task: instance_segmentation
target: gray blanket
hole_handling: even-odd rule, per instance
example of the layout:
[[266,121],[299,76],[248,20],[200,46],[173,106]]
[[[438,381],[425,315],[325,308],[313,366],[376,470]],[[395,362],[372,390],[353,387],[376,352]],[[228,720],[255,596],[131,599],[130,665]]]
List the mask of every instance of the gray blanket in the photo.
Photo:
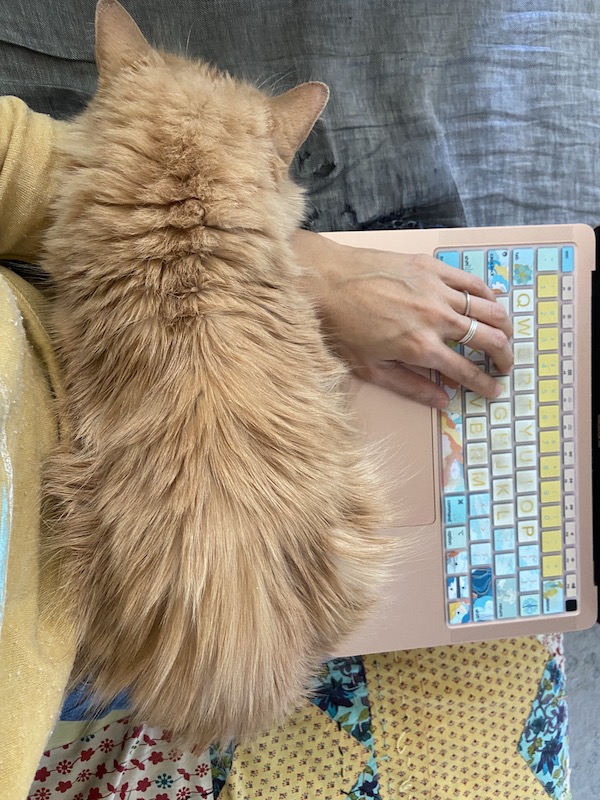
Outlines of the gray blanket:
[[[600,220],[600,7],[595,0],[257,0],[124,0],[150,41],[206,60],[279,92],[310,78],[328,82],[333,96],[324,116],[294,162],[294,170],[310,196],[309,225],[316,230],[360,228],[385,215],[393,224],[413,221],[426,225],[484,225],[579,221],[596,225]],[[20,96],[34,108],[63,118],[82,108],[96,84],[93,50],[94,0],[0,0],[0,93]]]

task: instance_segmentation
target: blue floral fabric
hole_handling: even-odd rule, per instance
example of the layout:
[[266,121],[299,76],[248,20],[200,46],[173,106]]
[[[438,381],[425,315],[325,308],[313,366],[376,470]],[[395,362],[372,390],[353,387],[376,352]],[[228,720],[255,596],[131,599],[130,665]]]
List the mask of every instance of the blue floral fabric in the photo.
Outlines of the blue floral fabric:
[[367,683],[363,663],[360,657],[334,659],[328,662],[316,686],[312,700],[323,712],[327,714],[346,732],[362,743],[371,753],[370,759],[364,770],[359,776],[352,790],[347,796],[348,800],[381,800],[379,790],[379,779],[374,750],[374,742],[371,725],[371,714]]
[[550,659],[543,674],[529,717],[518,745],[518,749],[553,800],[564,800],[568,792],[568,767],[569,763],[568,742],[568,719],[565,680],[565,675],[554,659]]

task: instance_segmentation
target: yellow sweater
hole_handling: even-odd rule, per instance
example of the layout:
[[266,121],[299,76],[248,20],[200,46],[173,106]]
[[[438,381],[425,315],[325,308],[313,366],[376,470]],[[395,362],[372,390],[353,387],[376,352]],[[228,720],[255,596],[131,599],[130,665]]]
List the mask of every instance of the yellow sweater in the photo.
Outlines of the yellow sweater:
[[[51,346],[43,324],[47,306],[40,293],[6,269],[0,267],[0,492],[3,498],[4,525],[0,530],[0,551],[7,532],[9,543],[3,618],[0,613],[0,797],[4,800],[25,800],[40,757],[57,718],[75,653],[70,621],[58,612],[48,613],[49,596],[61,603],[56,582],[38,563],[40,528],[39,495],[41,462],[58,437],[51,397],[58,384]],[[50,179],[54,145],[62,124],[30,111],[23,102],[10,96],[0,98],[0,257],[35,261],[51,193]],[[2,580],[0,573],[0,610]]]

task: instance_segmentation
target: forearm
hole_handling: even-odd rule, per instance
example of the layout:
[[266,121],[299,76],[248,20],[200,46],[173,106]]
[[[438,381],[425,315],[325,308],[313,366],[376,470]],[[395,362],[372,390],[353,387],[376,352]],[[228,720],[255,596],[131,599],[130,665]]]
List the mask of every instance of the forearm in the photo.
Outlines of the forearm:
[[0,256],[34,261],[38,255],[43,231],[47,224],[48,209],[52,196],[52,167],[55,156],[56,141],[65,123],[56,121],[47,116],[33,112],[19,99],[12,97],[0,97]]

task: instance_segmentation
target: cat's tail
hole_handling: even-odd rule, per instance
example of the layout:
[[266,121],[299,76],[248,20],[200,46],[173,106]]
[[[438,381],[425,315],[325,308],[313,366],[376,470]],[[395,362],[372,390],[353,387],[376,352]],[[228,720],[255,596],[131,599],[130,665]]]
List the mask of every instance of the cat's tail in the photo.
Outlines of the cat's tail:
[[252,503],[235,502],[216,491],[203,495],[191,516],[188,503],[178,519],[162,519],[155,503],[120,521],[117,539],[96,507],[103,491],[96,485],[90,465],[76,455],[61,453],[51,462],[46,484],[50,499],[45,508],[55,508],[45,552],[61,560],[65,593],[78,611],[80,648],[72,681],[86,680],[92,688],[92,698],[99,708],[127,688],[133,701],[132,718],[171,729],[178,739],[198,746],[255,736],[281,720],[306,698],[322,661],[341,637],[355,628],[372,602],[393,546],[375,534],[378,494],[365,491],[371,477],[356,472],[356,493],[348,485],[337,509],[323,509],[321,519],[277,514],[277,498],[270,514],[257,512]]

